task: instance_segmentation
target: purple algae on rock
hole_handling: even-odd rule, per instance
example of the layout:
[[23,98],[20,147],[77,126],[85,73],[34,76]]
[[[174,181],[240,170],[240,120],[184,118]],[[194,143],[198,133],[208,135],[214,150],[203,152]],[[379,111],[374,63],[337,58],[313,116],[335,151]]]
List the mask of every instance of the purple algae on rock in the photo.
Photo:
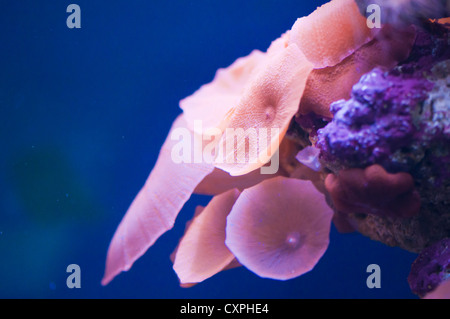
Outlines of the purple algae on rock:
[[[319,138],[317,146],[321,151],[321,159],[333,169],[364,167],[378,163],[390,172],[407,171],[410,165],[416,163],[410,163],[411,148],[417,138],[420,129],[415,122],[414,114],[419,112],[421,105],[427,98],[429,93],[433,87],[433,83],[424,78],[406,78],[384,72],[379,69],[375,69],[362,77],[360,81],[353,87],[351,99],[338,101],[331,105],[331,110],[334,115],[334,120],[318,132]],[[408,153],[408,158],[398,159],[399,153]]]

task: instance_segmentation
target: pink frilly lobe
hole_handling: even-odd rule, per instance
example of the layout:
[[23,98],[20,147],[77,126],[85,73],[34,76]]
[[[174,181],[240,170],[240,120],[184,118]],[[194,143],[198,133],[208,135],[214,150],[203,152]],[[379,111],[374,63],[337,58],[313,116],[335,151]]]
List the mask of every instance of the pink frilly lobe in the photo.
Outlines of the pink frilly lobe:
[[420,197],[414,186],[414,181],[411,175],[407,173],[401,173],[391,174],[387,172],[379,165],[373,165],[363,169],[358,168],[339,171],[338,175],[333,174],[329,174],[325,181],[325,185],[330,195],[336,210],[343,213],[357,213],[377,215],[383,217],[387,216],[405,218],[414,216],[418,214],[420,209]]
[[331,221],[333,213],[325,201],[324,195],[317,191],[311,182],[276,176],[242,192],[227,219],[226,236],[226,244],[241,264],[261,277],[282,280],[290,279],[301,275],[311,270],[323,255],[328,246]]
[[[202,86],[192,95],[180,101],[180,107],[183,111],[189,128],[199,134],[212,128],[218,128],[222,130],[226,127],[228,118],[239,103],[246,89],[251,82],[253,78],[267,62],[272,57],[287,47],[289,37],[287,32],[279,38],[273,41],[266,52],[262,52],[258,50],[254,50],[247,56],[239,58],[228,67],[217,70],[214,79],[209,83]],[[202,127],[203,131],[198,131],[194,121],[202,121]]]
[[[152,246],[161,235],[172,228],[177,215],[196,187],[214,169],[213,165],[204,162],[199,164],[175,163],[172,158],[172,152],[177,142],[171,139],[171,134],[176,129],[188,127],[183,116],[179,116],[172,126],[171,131],[162,148],[155,166],[142,189],[131,205],[115,233],[108,250],[105,274],[101,284],[106,285],[120,272],[129,270],[134,262],[144,254],[148,248]],[[196,145],[192,140],[190,145]],[[195,139],[196,135],[190,135]]]
[[[200,215],[200,213],[206,208],[202,206],[197,206],[194,214],[193,219],[190,220],[186,222],[185,228],[184,232],[186,232],[189,228],[195,218]],[[179,241],[178,245],[170,255],[170,259],[172,263],[174,263],[176,254],[178,250],[179,247],[179,242],[180,244],[182,237]],[[185,283],[187,284],[180,283],[180,287],[185,288],[190,288],[196,285],[198,283]]]
[[374,68],[379,67],[388,70],[395,66],[408,57],[415,40],[415,29],[410,27],[399,30],[386,24],[381,30],[372,40],[347,57],[337,65],[313,70],[310,75],[307,82],[304,94],[301,101],[299,111],[299,115],[306,115],[310,113],[314,113],[325,118],[332,118],[333,116],[330,110],[331,103],[342,99],[349,99],[352,87],[360,80],[361,76],[365,74]]
[[215,161],[215,166],[235,176],[244,175],[265,165],[276,152],[286,132],[291,120],[297,111],[307,78],[312,69],[312,65],[308,62],[296,45],[289,45],[288,47],[280,46],[279,50],[270,54],[265,64],[261,66],[246,88],[237,106],[229,120],[219,145],[218,155]]
[[354,0],[333,0],[320,7],[307,17],[299,18],[294,25],[290,34],[290,43],[296,44],[306,57],[314,66],[314,68],[322,68],[336,65],[363,45],[370,41],[378,31],[377,29],[370,29],[367,25],[367,20],[364,16],[360,14],[359,9]]
[[174,269],[178,276],[182,285],[197,283],[201,282],[221,271],[228,266],[235,260],[234,256],[225,245],[225,237],[226,219],[240,193],[238,190],[234,189],[213,198],[206,208],[197,214],[188,226],[184,236],[181,240],[176,250],[174,257]]
[[[192,95],[180,101],[180,106],[185,116],[189,128],[192,130],[196,129],[194,122],[200,120],[202,121],[202,127],[205,131],[211,128],[220,128],[223,120],[230,111],[236,107],[240,99],[244,89],[251,78],[252,75],[258,67],[266,58],[266,54],[255,49],[252,53],[245,57],[237,59],[233,64],[226,68],[219,69],[216,74],[212,82],[204,85]],[[201,135],[204,132],[196,132]]]

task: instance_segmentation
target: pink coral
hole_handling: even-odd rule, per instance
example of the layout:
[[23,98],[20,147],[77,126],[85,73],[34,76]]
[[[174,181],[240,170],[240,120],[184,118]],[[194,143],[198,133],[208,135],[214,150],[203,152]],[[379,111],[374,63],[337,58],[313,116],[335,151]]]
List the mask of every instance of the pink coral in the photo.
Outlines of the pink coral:
[[[194,191],[215,196],[206,208],[198,210],[173,255],[174,267],[183,286],[190,286],[207,278],[222,270],[241,264],[261,276],[277,279],[290,279],[311,270],[324,253],[328,245],[330,225],[333,214],[325,201],[323,182],[320,174],[295,161],[299,149],[286,139],[285,135],[305,93],[308,78],[313,69],[336,66],[373,39],[377,32],[368,29],[353,0],[333,0],[305,18],[299,19],[292,28],[272,43],[266,52],[255,51],[216,73],[215,79],[179,103],[184,112],[175,122],[161,150],[156,164],[143,188],[130,207],[118,228],[109,247],[103,284],[107,284],[122,271],[127,271],[163,233],[172,228],[179,212]],[[257,170],[276,162],[279,154],[281,169],[263,177]],[[259,130],[266,134],[255,143],[251,143],[248,132]],[[181,162],[173,161],[173,154],[188,146]],[[181,144],[173,141],[178,135],[185,136]],[[208,161],[196,157],[206,153],[210,156]],[[241,130],[244,134],[232,134],[229,130]]]

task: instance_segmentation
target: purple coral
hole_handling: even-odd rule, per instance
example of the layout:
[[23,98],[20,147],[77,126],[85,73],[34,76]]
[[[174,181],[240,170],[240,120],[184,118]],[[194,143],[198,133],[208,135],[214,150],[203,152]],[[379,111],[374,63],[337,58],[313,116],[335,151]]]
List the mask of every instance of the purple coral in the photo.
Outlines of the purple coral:
[[379,69],[375,69],[362,77],[358,84],[353,87],[351,99],[347,101],[343,100],[331,104],[331,110],[334,115],[334,120],[323,129],[319,131],[319,140],[317,145],[321,150],[321,159],[329,164],[336,165],[340,168],[349,167],[365,167],[375,164],[380,164],[390,171],[404,171],[407,164],[393,159],[397,151],[410,147],[416,138],[419,129],[415,126],[413,114],[419,111],[420,103],[426,100],[429,92],[433,87],[432,83],[424,78],[411,78],[407,79],[389,73],[385,73]]
[[445,238],[422,251],[422,252],[414,262],[411,267],[411,271],[408,277],[408,282],[412,291],[419,296],[422,297],[433,290],[444,281],[450,279],[450,238]]

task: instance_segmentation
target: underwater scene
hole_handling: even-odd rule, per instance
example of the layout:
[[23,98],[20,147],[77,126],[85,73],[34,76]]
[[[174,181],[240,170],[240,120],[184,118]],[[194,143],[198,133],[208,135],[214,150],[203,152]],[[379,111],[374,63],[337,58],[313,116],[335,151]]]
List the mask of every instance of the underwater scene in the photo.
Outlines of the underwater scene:
[[450,299],[450,0],[341,0],[149,1],[25,0],[3,1],[0,13],[1,44],[0,57],[0,299]]

